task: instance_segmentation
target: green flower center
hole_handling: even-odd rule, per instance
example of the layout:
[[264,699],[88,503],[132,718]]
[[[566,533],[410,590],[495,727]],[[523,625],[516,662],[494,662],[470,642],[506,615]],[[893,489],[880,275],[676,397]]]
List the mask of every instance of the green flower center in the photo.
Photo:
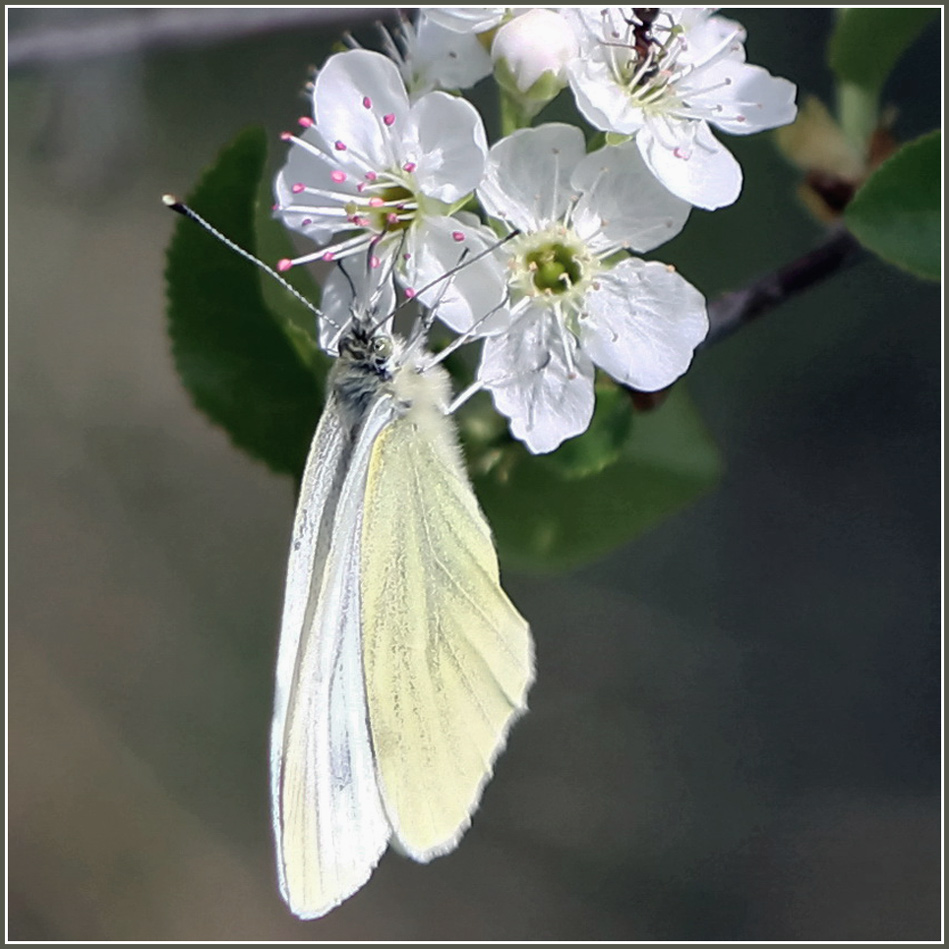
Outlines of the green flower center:
[[526,265],[533,273],[533,284],[538,292],[564,293],[580,282],[583,276],[583,269],[573,250],[561,243],[554,243],[527,253],[524,258]]
[[572,298],[581,299],[591,279],[601,268],[600,262],[573,230],[562,225],[555,225],[542,231],[523,235],[513,242],[509,265],[511,272],[511,285],[520,295],[535,298],[545,298],[569,309],[572,305]]
[[384,188],[373,189],[368,205],[363,201],[346,204],[346,212],[355,223],[379,233],[404,230],[410,226],[418,211],[418,197],[414,192],[401,185],[391,185]]

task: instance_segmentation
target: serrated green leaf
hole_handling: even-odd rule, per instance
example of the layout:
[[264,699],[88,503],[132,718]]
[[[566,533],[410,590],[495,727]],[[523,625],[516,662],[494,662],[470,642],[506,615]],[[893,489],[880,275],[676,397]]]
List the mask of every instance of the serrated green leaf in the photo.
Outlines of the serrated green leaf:
[[[177,371],[198,407],[228,432],[235,445],[269,465],[273,470],[297,476],[303,466],[322,402],[320,388],[283,330],[281,322],[265,305],[256,268],[189,220],[180,219],[167,252],[168,327]],[[261,129],[246,130],[220,153],[188,199],[188,203],[227,237],[252,254],[256,254],[255,213],[258,186],[266,161],[266,135]]]
[[710,490],[721,476],[722,459],[681,384],[658,410],[637,415],[617,461],[596,474],[581,480],[567,480],[553,471],[554,459],[532,455],[518,443],[504,446],[490,470],[474,478],[476,490],[493,529],[503,561],[517,567],[538,570],[561,569],[590,561],[629,540]]
[[862,244],[885,260],[921,277],[937,280],[941,278],[942,249],[940,232],[942,199],[940,180],[941,160],[941,131],[935,131],[905,145],[878,168],[857,193],[845,212],[845,223]]
[[890,8],[871,7],[847,9],[841,12],[828,46],[828,62],[839,80],[859,86],[872,92],[878,92],[901,55],[930,21],[939,17],[939,9],[906,7]]

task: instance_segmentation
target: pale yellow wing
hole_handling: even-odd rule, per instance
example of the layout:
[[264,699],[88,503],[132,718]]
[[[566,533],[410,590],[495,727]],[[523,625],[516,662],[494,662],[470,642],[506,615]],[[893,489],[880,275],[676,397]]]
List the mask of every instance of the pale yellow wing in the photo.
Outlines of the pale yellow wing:
[[428,410],[420,421],[413,412],[388,424],[377,436],[369,465],[363,514],[361,587],[364,668],[372,744],[384,807],[398,845],[409,855],[422,862],[454,849],[468,825],[512,723],[526,710],[526,695],[533,678],[533,652],[529,629],[500,586],[497,559],[490,532],[462,465],[450,419]]
[[[304,474],[293,532],[278,659],[271,753],[271,787],[278,874],[282,895],[293,912],[304,919],[321,916],[364,885],[388,843],[390,831],[381,803],[368,728],[359,628],[359,546],[362,498],[372,441],[370,437],[351,447],[334,399],[330,399],[318,428]],[[371,420],[377,429],[390,415],[382,404]]]

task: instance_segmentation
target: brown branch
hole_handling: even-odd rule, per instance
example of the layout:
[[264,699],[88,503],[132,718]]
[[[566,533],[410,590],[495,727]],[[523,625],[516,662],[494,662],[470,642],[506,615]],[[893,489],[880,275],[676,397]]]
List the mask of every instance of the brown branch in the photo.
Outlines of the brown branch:
[[[742,289],[724,294],[708,306],[709,333],[697,351],[719,342],[788,300],[864,258],[865,252],[853,236],[843,228],[833,232],[822,244],[786,265],[755,280]],[[662,404],[672,386],[656,392],[629,391],[635,409],[649,410]]]
[[700,349],[718,342],[793,297],[803,292],[830,276],[854,264],[864,256],[864,250],[847,230],[841,229],[832,233],[824,243],[782,267],[754,281],[744,288],[725,294],[712,302],[708,310],[710,330]]

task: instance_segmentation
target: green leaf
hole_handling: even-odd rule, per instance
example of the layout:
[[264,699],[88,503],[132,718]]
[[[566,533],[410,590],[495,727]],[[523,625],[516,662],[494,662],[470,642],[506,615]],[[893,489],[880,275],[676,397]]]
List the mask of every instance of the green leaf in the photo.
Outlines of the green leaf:
[[931,20],[938,18],[939,8],[916,8],[910,7],[888,8],[849,8],[841,12],[829,43],[828,54],[829,64],[840,81],[856,85],[875,93],[879,91],[899,58]]
[[845,223],[861,243],[885,260],[921,277],[940,280],[942,259],[940,230],[942,199],[940,180],[941,160],[941,132],[937,130],[905,145],[878,168],[857,193],[845,212]]
[[561,569],[590,561],[629,540],[710,490],[721,476],[721,457],[680,383],[659,409],[634,416],[633,425],[616,462],[590,477],[579,480],[567,479],[557,473],[555,457],[533,456],[517,442],[504,446],[489,472],[474,476],[476,489],[494,533],[503,561],[515,567],[538,570]]
[[[229,434],[235,445],[269,465],[273,470],[297,475],[303,467],[322,401],[320,387],[284,331],[280,320],[265,306],[257,269],[190,220],[179,219],[167,252],[168,327],[177,371],[197,406]],[[237,136],[205,173],[187,202],[226,236],[252,254],[256,254],[255,209],[258,187],[266,159],[266,136],[261,129],[250,129]]]

